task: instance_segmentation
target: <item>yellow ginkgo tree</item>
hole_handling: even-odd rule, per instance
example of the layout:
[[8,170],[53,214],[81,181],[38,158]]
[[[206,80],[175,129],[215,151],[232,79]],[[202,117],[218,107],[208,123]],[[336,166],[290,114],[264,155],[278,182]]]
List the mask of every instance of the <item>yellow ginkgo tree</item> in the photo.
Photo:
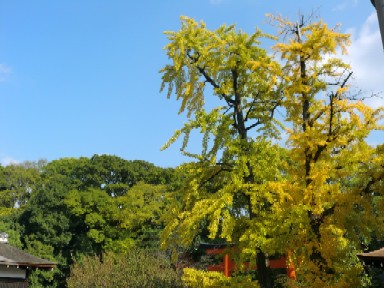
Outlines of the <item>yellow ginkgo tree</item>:
[[[250,35],[231,26],[222,26],[211,32],[205,24],[183,16],[181,29],[176,32],[166,32],[169,42],[165,49],[171,62],[162,69],[162,89],[168,89],[168,98],[174,94],[181,102],[180,113],[186,112],[188,120],[182,128],[176,132],[164,149],[182,137],[182,152],[194,160],[179,167],[184,170],[185,182],[178,195],[180,201],[170,208],[169,219],[163,234],[163,246],[169,247],[176,243],[188,246],[206,229],[211,239],[218,238],[237,245],[240,258],[256,259],[258,284],[264,288],[273,287],[273,279],[267,264],[267,255],[285,254],[289,256],[287,264],[296,267],[297,280],[293,285],[301,287],[355,287],[360,280],[361,267],[354,253],[360,249],[361,239],[368,241],[377,227],[381,205],[374,192],[383,175],[375,172],[380,165],[381,154],[364,142],[370,131],[377,129],[381,111],[372,109],[361,102],[348,99],[348,82],[352,74],[348,65],[333,57],[340,49],[345,50],[349,40],[348,36],[327,27],[326,23],[294,23],[278,18],[273,18],[284,31],[286,41],[275,45],[275,57],[260,47],[260,39],[267,36],[259,30]],[[185,277],[193,287],[192,277],[203,279],[198,283],[214,283],[210,274],[198,274],[189,269]],[[201,153],[193,153],[188,150],[189,138],[201,133]],[[283,148],[275,144],[283,128],[288,140]],[[257,285],[248,278],[244,278],[244,285]],[[368,180],[361,177],[366,171],[371,176]],[[287,116],[276,118],[276,111]],[[232,281],[243,287],[239,278]]]
[[[187,17],[182,17],[182,28],[176,32],[166,32],[170,42],[165,48],[172,63],[161,69],[163,82],[162,89],[168,87],[168,97],[175,93],[177,99],[181,101],[180,113],[186,111],[189,121],[171,139],[165,147],[171,144],[179,137],[183,136],[182,152],[196,161],[181,166],[188,176],[182,191],[182,206],[174,208],[174,214],[164,232],[165,245],[173,241],[188,246],[200,234],[203,228],[208,227],[210,238],[221,238],[228,242],[241,244],[240,239],[245,232],[253,231],[257,225],[264,236],[264,227],[261,223],[267,214],[270,196],[268,191],[262,188],[267,180],[273,180],[280,176],[279,148],[270,143],[265,139],[274,137],[278,131],[274,117],[275,110],[281,105],[282,95],[278,79],[281,72],[279,63],[273,60],[266,50],[260,47],[260,39],[267,36],[259,30],[250,35],[231,26],[222,26],[213,31],[207,29],[203,22],[199,23]],[[271,283],[265,263],[265,254],[258,245],[247,247],[249,253],[258,256],[257,264],[263,277],[259,277],[260,283]],[[202,134],[202,153],[190,153],[188,147],[190,136],[196,131]]]
[[[298,277],[296,285],[300,287],[362,287],[362,267],[355,254],[362,248],[362,243],[369,240],[376,231],[380,233],[383,219],[379,193],[377,186],[383,178],[383,166],[378,174],[377,168],[371,169],[375,163],[382,161],[383,157],[367,144],[366,139],[373,129],[381,129],[378,123],[383,114],[383,109],[373,109],[348,93],[349,83],[352,73],[350,66],[334,56],[341,52],[345,53],[349,41],[349,36],[329,27],[321,21],[313,23],[305,23],[304,18],[295,23],[277,17],[273,19],[280,27],[287,41],[277,44],[274,48],[281,56],[283,64],[284,107],[286,111],[286,125],[288,156],[291,162],[286,168],[287,176],[283,181],[270,182],[270,188],[276,191],[276,199],[273,208],[286,229],[284,238],[286,249],[292,252],[292,257]],[[270,243],[272,249],[281,249],[281,242],[276,240],[284,235],[283,231],[277,224]]]

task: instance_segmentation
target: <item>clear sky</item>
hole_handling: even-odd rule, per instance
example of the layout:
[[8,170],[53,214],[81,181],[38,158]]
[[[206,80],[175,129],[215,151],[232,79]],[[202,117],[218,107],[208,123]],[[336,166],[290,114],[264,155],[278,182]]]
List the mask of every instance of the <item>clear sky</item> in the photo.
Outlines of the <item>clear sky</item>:
[[[356,85],[367,93],[384,91],[384,55],[375,11],[369,0],[326,0],[322,1],[300,0],[135,0],[0,0],[0,161],[4,166],[8,163],[42,159],[52,160],[64,157],[91,156],[95,154],[112,154],[129,160],[140,159],[165,167],[175,166],[187,160],[180,155],[179,146],[175,145],[161,153],[160,148],[177,128],[181,127],[186,118],[177,114],[179,104],[173,99],[167,100],[165,93],[158,93],[161,81],[158,71],[169,62],[162,47],[168,42],[162,31],[180,29],[180,15],[189,16],[206,22],[209,28],[214,29],[223,24],[236,24],[237,28],[250,33],[258,27],[267,32],[275,32],[266,22],[265,13],[281,14],[294,20],[298,13],[309,14],[312,10],[332,26],[342,23],[342,31],[351,33],[353,42],[346,60],[353,65]],[[384,142],[383,134],[378,134],[370,140],[375,144]],[[383,105],[383,99],[370,100],[372,105]]]

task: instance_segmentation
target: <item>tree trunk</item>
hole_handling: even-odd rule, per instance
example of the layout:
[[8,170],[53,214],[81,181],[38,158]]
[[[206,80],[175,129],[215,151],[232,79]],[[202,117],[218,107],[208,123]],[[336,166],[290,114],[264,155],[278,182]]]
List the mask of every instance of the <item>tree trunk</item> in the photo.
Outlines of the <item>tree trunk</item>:
[[[246,126],[241,97],[238,92],[238,74],[236,69],[233,69],[232,72],[234,93],[235,97],[234,102],[234,127],[236,127],[240,138],[246,142],[248,142],[248,135]],[[273,282],[271,270],[270,268],[266,266],[266,255],[261,251],[259,251],[256,258],[257,272],[259,283],[262,288],[273,288]],[[247,183],[255,184],[255,180],[253,170],[250,162],[247,162],[246,164],[249,171],[249,175],[244,177],[244,182]],[[255,216],[252,210],[250,196],[246,196],[248,199],[248,203],[250,215],[250,219],[253,219]],[[248,147],[244,147],[244,149],[248,150]]]
[[267,261],[266,255],[262,252],[260,251],[257,255],[257,260],[256,258],[257,266],[257,272],[259,283],[262,288],[272,288],[273,286],[273,282],[271,270],[266,264],[266,259]]

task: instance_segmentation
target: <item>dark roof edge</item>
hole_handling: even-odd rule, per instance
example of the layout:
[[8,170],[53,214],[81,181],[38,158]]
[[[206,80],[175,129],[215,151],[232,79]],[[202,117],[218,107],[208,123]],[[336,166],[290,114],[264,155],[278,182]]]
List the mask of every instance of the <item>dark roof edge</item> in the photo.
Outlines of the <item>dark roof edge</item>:
[[12,262],[0,262],[0,266],[17,266],[28,267],[45,268],[55,268],[57,265],[58,264],[54,262],[50,263],[40,263],[42,264],[24,262],[16,262],[18,263]]

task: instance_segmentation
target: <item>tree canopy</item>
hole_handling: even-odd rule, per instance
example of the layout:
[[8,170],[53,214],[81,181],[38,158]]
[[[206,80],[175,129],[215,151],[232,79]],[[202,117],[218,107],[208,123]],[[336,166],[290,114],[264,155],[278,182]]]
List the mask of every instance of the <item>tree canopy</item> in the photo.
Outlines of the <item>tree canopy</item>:
[[[165,32],[170,43],[164,48],[171,62],[161,70],[163,82],[161,89],[168,89],[168,98],[174,94],[181,101],[180,112],[186,112],[189,120],[170,140],[164,148],[175,142],[177,138],[183,137],[181,151],[195,160],[180,167],[188,176],[181,190],[182,204],[175,207],[163,234],[163,246],[173,246],[180,242],[187,246],[207,228],[209,238],[237,244],[243,257],[256,256],[258,270],[257,277],[262,287],[272,287],[273,281],[270,271],[265,265],[266,255],[285,254],[296,269],[298,285],[314,287],[341,287],[362,285],[362,267],[355,254],[362,249],[361,241],[369,242],[373,234],[382,235],[381,193],[383,180],[382,156],[365,141],[371,130],[382,129],[379,123],[384,110],[371,108],[348,92],[351,68],[336,56],[339,50],[345,52],[350,40],[349,36],[329,27],[321,21],[308,23],[304,18],[295,23],[279,17],[271,17],[272,22],[280,28],[280,40],[274,47],[276,54],[272,55],[260,46],[262,37],[269,37],[258,30],[250,35],[231,26],[224,25],[211,32],[203,22],[198,23],[190,18],[182,17],[180,31]],[[189,153],[187,149],[192,130],[202,134],[201,153]],[[280,134],[288,137],[283,146],[277,144]],[[368,179],[362,179],[364,174],[371,175]],[[282,115],[277,118],[276,110]]]
[[34,287],[65,287],[70,268],[74,261],[89,255],[101,257],[105,252],[126,253],[135,247],[158,247],[159,234],[163,226],[162,215],[168,193],[179,181],[173,168],[161,168],[142,160],[128,161],[112,155],[94,155],[93,157],[65,158],[48,162],[41,161],[37,164],[26,163],[2,167],[0,181],[4,189],[0,191],[6,195],[12,195],[13,198],[2,197],[0,219],[0,227],[9,233],[12,244],[25,249],[32,254],[58,262],[58,268],[52,271],[35,271],[28,279]]

